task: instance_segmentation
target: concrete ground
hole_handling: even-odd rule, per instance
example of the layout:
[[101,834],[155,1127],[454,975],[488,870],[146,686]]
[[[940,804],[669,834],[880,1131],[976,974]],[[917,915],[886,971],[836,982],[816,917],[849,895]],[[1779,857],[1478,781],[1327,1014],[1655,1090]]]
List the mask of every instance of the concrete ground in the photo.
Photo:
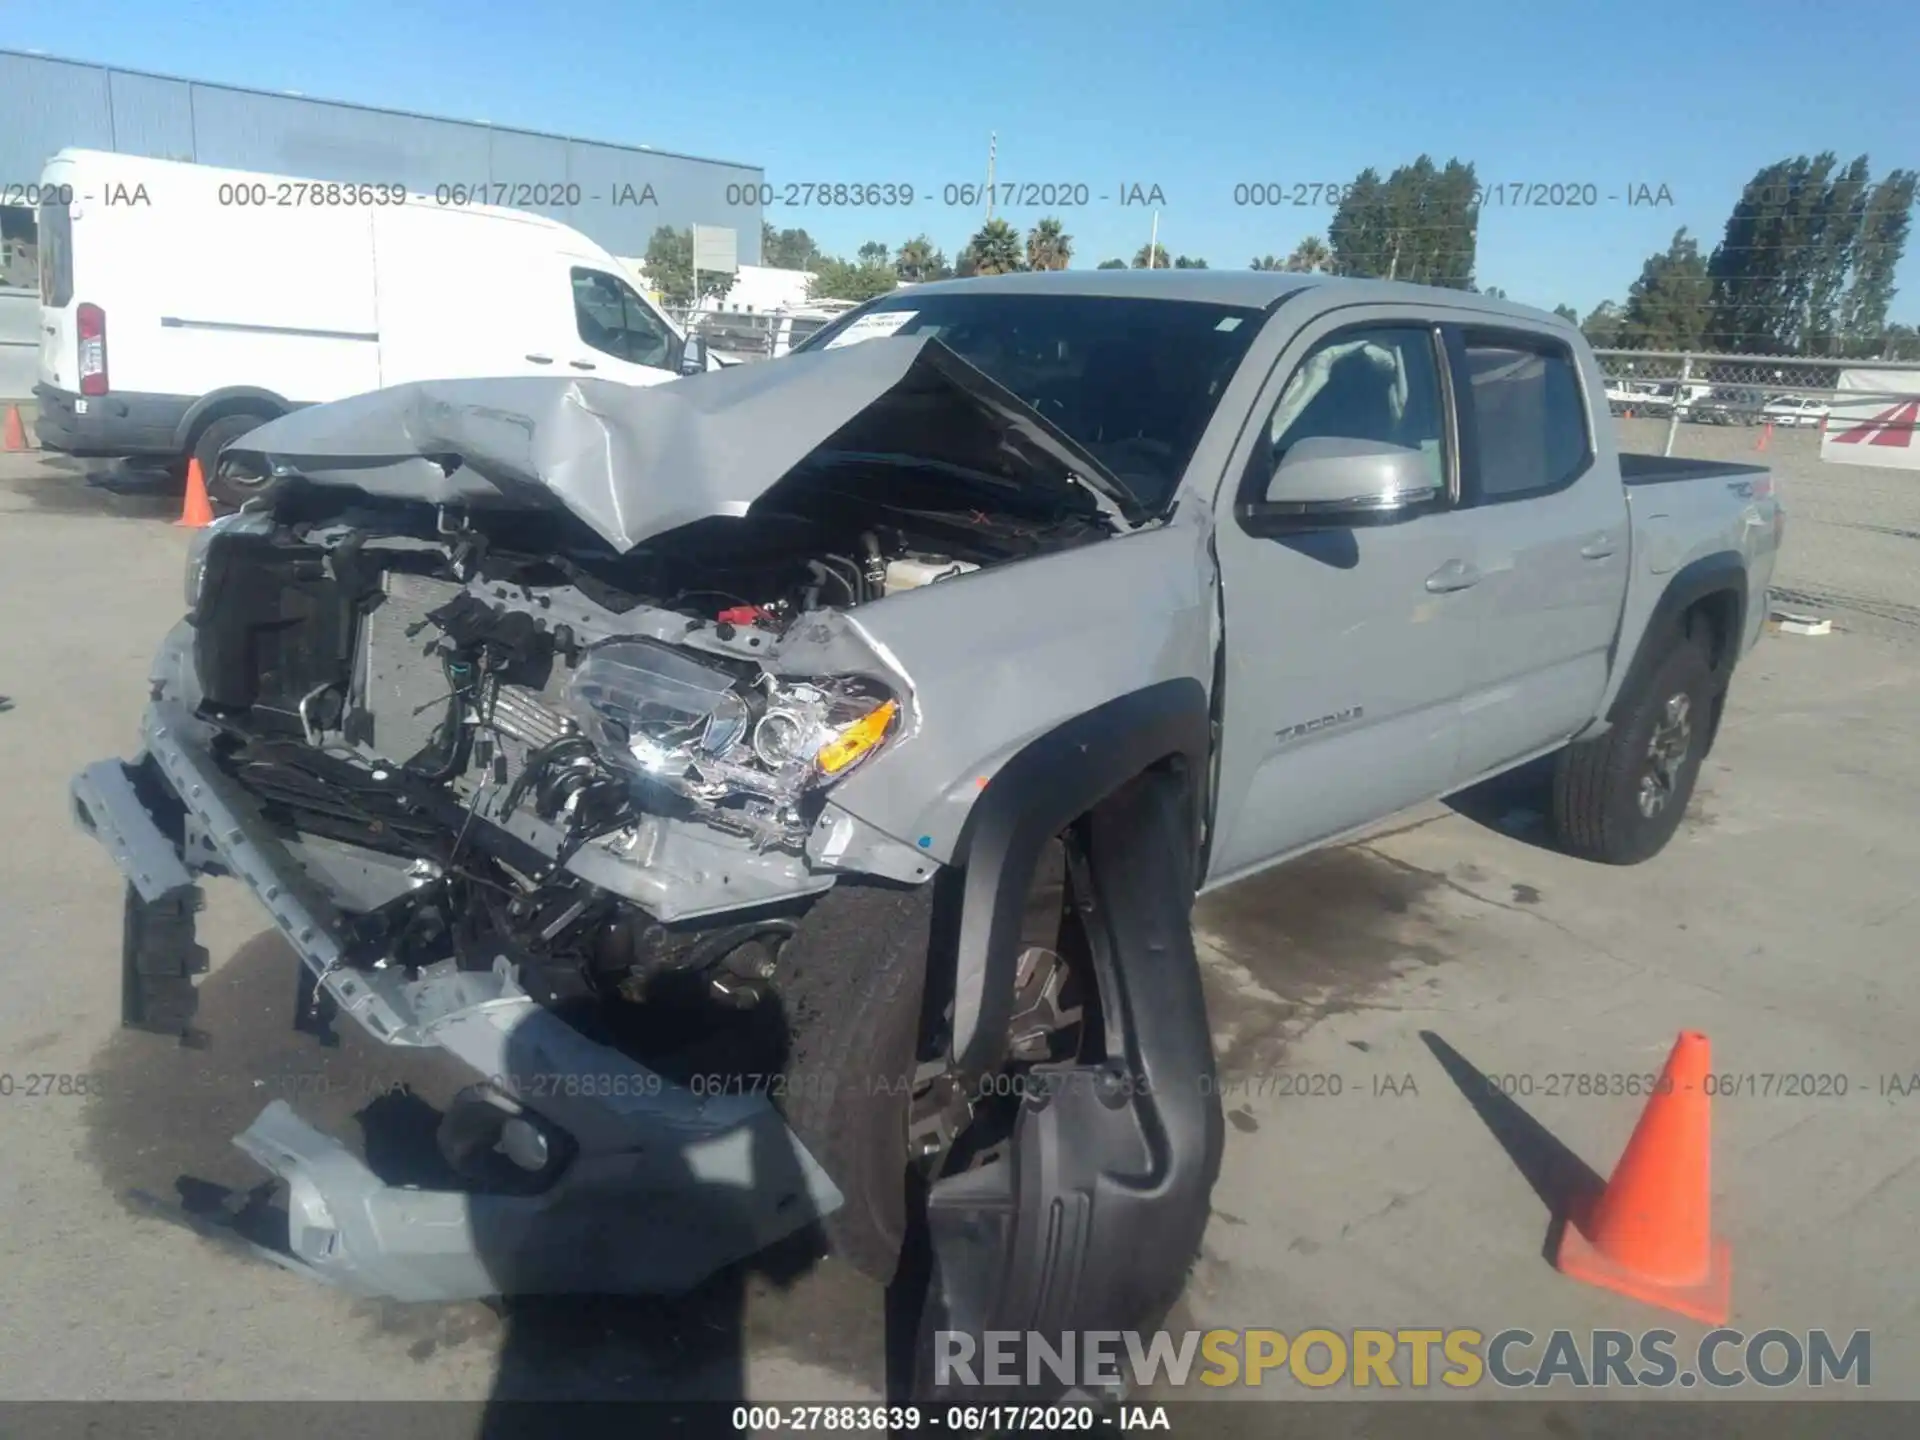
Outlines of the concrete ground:
[[[1920,1298],[1911,1287],[1920,1197],[1920,1098],[1886,1094],[1886,1077],[1919,1071],[1920,978],[1912,935],[1920,860],[1920,757],[1901,742],[1920,726],[1920,477],[1821,466],[1808,435],[1776,436],[1770,450],[1794,507],[1781,585],[1831,601],[1832,636],[1768,638],[1738,677],[1721,739],[1683,829],[1664,856],[1633,870],[1586,866],[1542,849],[1529,780],[1399,818],[1372,839],[1309,858],[1210,898],[1196,916],[1228,1097],[1228,1150],[1204,1251],[1172,1326],[1645,1329],[1670,1323],[1659,1312],[1561,1277],[1542,1258],[1552,1199],[1613,1165],[1642,1103],[1555,1077],[1651,1074],[1682,1027],[1707,1031],[1720,1073],[1818,1077],[1803,1097],[1761,1077],[1716,1103],[1714,1207],[1734,1255],[1734,1326],[1872,1331],[1874,1394],[1920,1397]],[[878,1396],[883,1370],[879,1292],[839,1266],[755,1265],[678,1304],[612,1300],[494,1309],[358,1303],[155,1219],[137,1195],[179,1200],[182,1178],[239,1186],[262,1178],[228,1143],[268,1099],[283,1096],[340,1134],[383,1105],[389,1143],[432,1119],[371,1090],[417,1073],[355,1041],[325,1052],[289,1030],[292,959],[230,885],[213,884],[200,931],[216,966],[202,986],[208,1050],[117,1030],[120,885],[105,858],[67,820],[66,780],[85,761],[133,750],[148,654],[177,612],[185,533],[168,525],[175,498],[117,491],[37,456],[0,456],[0,916],[10,943],[0,955],[0,1072],[13,1078],[0,1107],[0,1398],[442,1398],[681,1395],[821,1400]],[[82,1075],[92,1095],[28,1094],[36,1075]],[[1754,432],[1734,431],[1689,442],[1750,450]]]

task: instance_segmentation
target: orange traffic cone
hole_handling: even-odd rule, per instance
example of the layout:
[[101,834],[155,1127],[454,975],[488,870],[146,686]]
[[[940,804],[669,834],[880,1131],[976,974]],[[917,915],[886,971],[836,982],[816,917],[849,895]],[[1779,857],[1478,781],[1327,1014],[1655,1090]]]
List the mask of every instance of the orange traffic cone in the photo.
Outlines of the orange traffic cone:
[[1773,422],[1767,421],[1755,447],[1756,452],[1765,451],[1768,447],[1773,430]]
[[1710,1228],[1710,1044],[1704,1033],[1681,1032],[1653,1093],[1603,1194],[1585,1213],[1568,1217],[1556,1258],[1557,1269],[1570,1276],[1712,1324],[1724,1324],[1730,1310],[1730,1249]]
[[25,451],[29,448],[21,415],[17,405],[9,405],[4,425],[4,449],[9,452]]
[[214,517],[199,461],[195,458],[189,462],[182,515],[174,524],[189,528],[201,528],[210,523]]

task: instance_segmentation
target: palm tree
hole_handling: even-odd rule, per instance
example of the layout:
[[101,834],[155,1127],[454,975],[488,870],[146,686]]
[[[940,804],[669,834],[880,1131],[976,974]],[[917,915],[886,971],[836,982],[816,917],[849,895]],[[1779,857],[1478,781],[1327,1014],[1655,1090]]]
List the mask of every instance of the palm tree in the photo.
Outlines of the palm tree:
[[1163,246],[1153,244],[1140,247],[1132,261],[1132,268],[1146,268],[1163,269],[1172,268],[1168,253]]
[[1062,222],[1058,218],[1048,217],[1040,220],[1028,233],[1026,240],[1027,267],[1033,271],[1068,269],[1072,251],[1072,238],[1064,232]]
[[1298,243],[1283,266],[1285,270],[1296,273],[1311,273],[1327,269],[1331,258],[1330,252],[1325,242],[1316,236],[1308,236]]
[[1251,262],[1249,268],[1254,271],[1281,271],[1286,268],[1284,262],[1272,254],[1268,254],[1263,256],[1254,258]]
[[914,283],[943,277],[947,270],[945,258],[925,234],[920,234],[902,244],[894,259],[894,268],[900,280],[907,283]]
[[970,261],[970,273],[987,275],[1017,272],[1024,268],[1021,240],[1017,232],[1005,219],[996,218],[987,222],[969,241],[965,257]]

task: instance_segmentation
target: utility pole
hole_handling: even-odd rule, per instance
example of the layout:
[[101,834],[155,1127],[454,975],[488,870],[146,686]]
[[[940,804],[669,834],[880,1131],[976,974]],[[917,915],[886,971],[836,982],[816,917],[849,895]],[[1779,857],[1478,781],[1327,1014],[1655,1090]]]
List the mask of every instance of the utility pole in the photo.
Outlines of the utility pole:
[[997,145],[997,132],[991,132],[987,170],[986,197],[986,220],[990,223],[993,218],[995,191],[995,164]]
[[1150,234],[1150,240],[1148,250],[1148,264],[1147,268],[1152,269],[1156,267],[1158,249],[1157,242],[1157,233],[1159,213],[1156,209],[1154,213]]

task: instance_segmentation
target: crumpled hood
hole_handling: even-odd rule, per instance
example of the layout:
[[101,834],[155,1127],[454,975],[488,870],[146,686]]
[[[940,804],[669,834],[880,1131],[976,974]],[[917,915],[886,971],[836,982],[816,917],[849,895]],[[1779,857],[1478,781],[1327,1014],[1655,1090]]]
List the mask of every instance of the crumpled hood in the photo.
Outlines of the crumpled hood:
[[1021,485],[1063,487],[1111,512],[1132,510],[1122,486],[1065,434],[932,337],[891,337],[638,387],[604,379],[542,376],[414,382],[299,410],[244,435],[223,453],[222,465],[236,463],[259,475],[295,473],[314,483],[352,486],[374,496],[470,507],[564,506],[619,551],[709,515],[736,516],[831,439],[835,451],[910,456],[987,473]]

